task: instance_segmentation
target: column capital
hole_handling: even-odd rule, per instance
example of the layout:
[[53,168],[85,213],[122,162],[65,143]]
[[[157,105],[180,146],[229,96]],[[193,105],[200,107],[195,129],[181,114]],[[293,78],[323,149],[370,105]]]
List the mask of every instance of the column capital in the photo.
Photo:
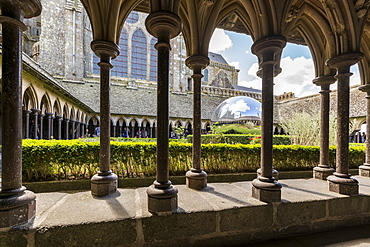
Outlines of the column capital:
[[182,23],[180,17],[176,14],[172,12],[160,10],[158,11],[153,12],[146,18],[145,23],[146,28],[150,34],[159,39],[159,43],[163,36],[169,37],[170,40],[178,35],[179,35],[182,29]]
[[35,113],[39,114],[41,111],[42,110],[36,109],[31,109],[32,112]]
[[328,86],[328,87],[332,84],[336,82],[336,79],[334,75],[323,75],[325,76],[320,76],[314,79],[313,78],[313,83],[318,86],[324,87]]
[[287,42],[285,37],[281,36],[268,36],[260,39],[255,42],[254,43],[251,48],[252,53],[258,56],[260,61],[258,62],[262,63],[269,62],[275,64],[280,61],[275,56],[280,53],[283,48],[285,47],[286,43]]
[[115,43],[103,40],[93,40],[91,43],[91,48],[98,57],[103,58],[106,56],[108,56],[113,59],[117,57],[119,54],[119,47]]
[[209,57],[208,56],[200,55],[190,55],[185,61],[185,62],[187,66],[188,67],[194,71],[197,71],[199,74],[201,70],[206,68],[209,65],[210,61]]
[[363,58],[364,54],[360,52],[353,52],[349,53],[343,53],[333,57],[327,60],[326,63],[330,68],[337,69],[339,74],[340,73],[348,73],[350,67],[358,62]]
[[41,14],[42,6],[40,0],[4,0],[3,6],[11,6],[15,7],[19,9],[23,12],[24,18],[30,18],[35,17]]

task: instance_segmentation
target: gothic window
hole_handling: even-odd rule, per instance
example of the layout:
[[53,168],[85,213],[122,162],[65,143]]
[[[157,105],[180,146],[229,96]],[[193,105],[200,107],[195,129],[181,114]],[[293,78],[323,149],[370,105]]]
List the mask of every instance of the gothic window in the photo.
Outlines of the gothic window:
[[[124,28],[123,28],[121,32],[119,43],[120,53],[116,58],[111,61],[112,65],[114,66],[111,71],[111,75],[113,76],[122,77],[126,77],[127,79],[128,73],[127,75],[128,62],[127,57],[128,59],[128,37],[127,33]],[[100,69],[98,65],[99,61],[100,63],[100,58],[94,54],[93,57],[93,74],[100,74]]]
[[157,40],[156,38],[152,38],[150,48],[150,81],[157,81],[157,65],[158,55],[157,51],[154,47],[154,46],[157,42]]
[[123,28],[121,32],[119,43],[120,53],[113,61],[112,59],[112,65],[114,66],[111,71],[111,76],[123,77],[127,78],[128,74],[128,37],[127,33],[124,28]]
[[206,68],[203,73],[204,73],[204,81],[207,82],[208,82],[208,71]]
[[132,11],[127,18],[126,22],[132,24],[136,23],[138,21],[139,17],[138,13],[136,11]]
[[145,35],[142,30],[138,29],[139,30],[135,31],[132,37],[132,41],[131,72],[131,78],[135,79],[139,79],[146,80],[147,58],[147,41]]

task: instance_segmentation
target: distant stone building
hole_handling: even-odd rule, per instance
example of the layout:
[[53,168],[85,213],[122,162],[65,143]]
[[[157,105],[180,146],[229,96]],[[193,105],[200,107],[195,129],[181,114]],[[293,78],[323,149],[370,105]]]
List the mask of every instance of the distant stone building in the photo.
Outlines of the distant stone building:
[[[24,57],[23,102],[24,117],[23,138],[64,139],[72,139],[88,134],[93,135],[99,123],[99,93],[100,87],[98,58],[91,50],[92,31],[89,19],[80,2],[68,0],[43,1],[43,11],[40,17],[24,20],[29,28],[24,34]],[[111,71],[111,136],[122,136],[124,129],[129,130],[131,136],[135,136],[140,129],[142,137],[155,137],[156,119],[156,98],[157,52],[154,46],[157,41],[145,30],[145,19],[147,14],[132,11],[123,26],[120,38],[120,55],[112,61],[114,67]],[[211,124],[211,116],[218,105],[228,97],[243,95],[257,99],[261,98],[261,90],[238,86],[238,70],[228,64],[220,54],[209,52],[210,64],[203,72],[204,76],[202,83],[202,129],[208,129]],[[182,126],[191,133],[192,129],[192,71],[185,66],[186,50],[183,38],[179,36],[171,40],[170,67],[170,129],[175,126]]]

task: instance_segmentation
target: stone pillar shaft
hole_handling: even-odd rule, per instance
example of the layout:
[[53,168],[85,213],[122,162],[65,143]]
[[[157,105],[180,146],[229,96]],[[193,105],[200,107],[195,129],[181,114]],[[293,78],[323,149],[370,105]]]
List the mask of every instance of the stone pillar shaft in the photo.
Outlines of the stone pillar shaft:
[[278,64],[280,60],[281,53],[286,43],[286,39],[281,36],[271,36],[262,38],[253,44],[252,49],[253,54],[258,55],[260,70],[257,74],[262,78],[262,115],[261,128],[262,132],[261,155],[261,175],[252,182],[252,196],[264,202],[277,202],[281,200],[281,185],[277,182],[275,177],[273,177],[273,101],[274,97],[273,92],[274,80],[274,76],[278,74],[281,70]]
[[327,61],[328,66],[337,69],[337,104],[337,139],[336,162],[336,172],[327,178],[329,182],[329,190],[342,194],[350,195],[354,195],[358,194],[358,181],[352,178],[348,172],[349,170],[349,159],[348,155],[349,153],[349,114],[350,92],[350,77],[353,73],[350,73],[350,67],[358,62],[363,57],[363,53],[345,53],[335,56]]
[[25,124],[24,122],[25,126],[25,139],[27,139],[31,136],[29,134],[30,126],[29,124],[30,120],[30,115],[31,111],[27,110],[23,111],[25,112]]
[[43,139],[43,122],[44,114],[40,114],[39,118],[40,122],[39,127],[40,125],[39,132],[39,139]]
[[169,151],[169,143],[168,139],[169,127],[168,122],[169,124],[169,51],[170,53],[169,45],[170,37],[166,37],[159,40],[155,47],[158,52],[158,63],[157,90],[157,157],[156,180],[159,183],[167,183],[169,180],[169,163],[168,159]]
[[[21,113],[22,105],[21,99],[22,91],[22,81],[21,77],[22,69],[22,39],[21,28],[15,24],[4,22],[2,25],[2,83],[2,108],[1,112],[2,122],[2,192],[7,191],[19,190],[22,186],[22,138],[21,134],[22,112]],[[23,21],[20,11],[18,12],[8,13],[18,20]],[[7,13],[1,13],[4,15]]]
[[330,84],[334,83],[336,79],[332,76],[329,75],[316,78],[313,82],[317,85],[322,87],[320,92],[321,96],[320,119],[320,162],[318,166],[313,169],[313,174],[314,178],[324,180],[330,175],[332,175],[335,169],[330,168],[329,163],[329,128],[330,120],[329,116],[330,108]]
[[57,139],[60,140],[62,139],[62,118],[61,116],[57,116],[58,126],[58,134]]
[[98,64],[100,68],[100,161],[99,165],[100,171],[91,178],[91,189],[92,195],[99,196],[105,196],[116,192],[117,188],[117,181],[118,177],[110,170],[110,71],[113,66],[111,64],[111,58],[117,57],[119,53],[119,49],[117,45],[108,41],[94,40],[91,44],[92,50],[100,57],[100,61]]
[[193,70],[193,130],[192,162],[193,160],[192,168],[186,174],[186,184],[189,188],[194,189],[201,190],[207,186],[207,174],[202,170],[201,165],[201,131],[202,133],[201,124],[202,126],[201,117],[201,95],[202,91],[201,86],[201,80],[203,77],[201,71],[208,66],[209,62],[208,56],[196,55],[192,55],[186,59],[186,65]]

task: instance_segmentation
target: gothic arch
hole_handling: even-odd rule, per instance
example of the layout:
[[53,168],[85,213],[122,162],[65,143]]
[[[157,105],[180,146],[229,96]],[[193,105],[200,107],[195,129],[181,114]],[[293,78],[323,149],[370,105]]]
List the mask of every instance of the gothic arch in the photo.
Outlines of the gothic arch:
[[54,116],[61,116],[61,108],[60,104],[59,99],[56,99],[54,103],[53,110]]
[[38,102],[35,90],[34,89],[32,86],[30,86],[24,91],[23,98],[23,109],[25,110],[38,109],[38,105],[37,102]]
[[52,112],[51,107],[51,102],[48,94],[46,92],[42,97],[40,106],[41,114],[50,113]]

